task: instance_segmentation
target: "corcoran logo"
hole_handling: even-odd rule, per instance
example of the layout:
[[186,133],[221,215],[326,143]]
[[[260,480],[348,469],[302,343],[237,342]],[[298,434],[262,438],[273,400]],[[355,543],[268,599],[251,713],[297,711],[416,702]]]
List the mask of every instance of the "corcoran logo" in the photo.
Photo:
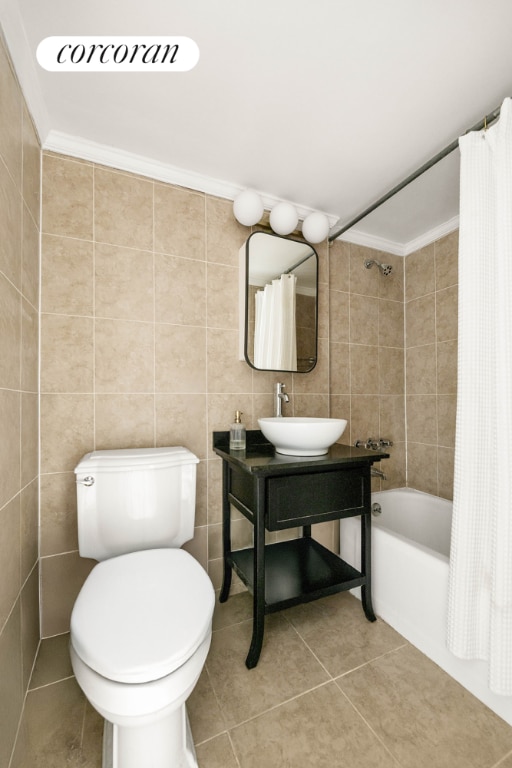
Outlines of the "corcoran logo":
[[43,69],[55,72],[63,71],[98,72],[185,72],[191,70],[198,62],[200,53],[197,45],[191,38],[180,36],[123,37],[119,36],[79,36],[75,37],[53,36],[44,39],[39,43],[36,54],[38,62]]

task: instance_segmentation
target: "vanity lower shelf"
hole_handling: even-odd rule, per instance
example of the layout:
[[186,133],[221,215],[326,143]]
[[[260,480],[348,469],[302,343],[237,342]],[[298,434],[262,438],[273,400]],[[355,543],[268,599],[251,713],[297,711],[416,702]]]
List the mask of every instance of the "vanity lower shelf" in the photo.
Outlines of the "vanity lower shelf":
[[[269,613],[365,584],[366,580],[364,575],[310,537],[307,536],[299,539],[271,544],[265,546],[265,613]],[[229,557],[230,563],[250,592],[254,593],[254,548],[232,551]]]

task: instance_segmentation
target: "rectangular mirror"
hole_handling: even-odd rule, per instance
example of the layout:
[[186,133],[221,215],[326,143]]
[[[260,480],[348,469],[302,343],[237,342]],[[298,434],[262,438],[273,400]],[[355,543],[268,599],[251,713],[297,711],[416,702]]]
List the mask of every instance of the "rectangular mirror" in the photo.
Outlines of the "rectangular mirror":
[[240,325],[243,348],[241,359],[245,359],[250,366],[258,370],[271,370],[287,372],[309,372],[315,367],[317,359],[318,293],[318,254],[310,244],[266,232],[257,231],[250,236],[240,251]]

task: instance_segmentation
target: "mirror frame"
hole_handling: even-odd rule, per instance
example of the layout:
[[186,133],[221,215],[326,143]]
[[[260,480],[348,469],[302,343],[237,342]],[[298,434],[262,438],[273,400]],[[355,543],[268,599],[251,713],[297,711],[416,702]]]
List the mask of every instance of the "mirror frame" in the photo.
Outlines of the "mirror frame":
[[[318,361],[318,286],[319,258],[316,249],[305,241],[283,236],[264,230],[258,230],[250,234],[240,251],[240,337],[243,331],[243,346],[240,338],[240,359],[245,360],[249,366],[255,370],[266,372],[272,371],[303,374],[312,372]],[[316,260],[315,299],[314,336],[314,353],[311,366],[306,370],[298,370],[259,368],[253,364],[248,348],[249,332],[249,280],[250,242],[253,237],[261,234],[309,247]]]

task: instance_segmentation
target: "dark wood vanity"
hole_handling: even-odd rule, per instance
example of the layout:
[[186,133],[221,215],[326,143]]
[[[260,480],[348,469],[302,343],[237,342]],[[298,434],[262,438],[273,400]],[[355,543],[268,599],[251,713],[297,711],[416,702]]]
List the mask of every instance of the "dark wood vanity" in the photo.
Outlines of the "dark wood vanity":
[[[213,432],[213,450],[221,457],[223,465],[223,547],[224,569],[220,601],[225,602],[229,596],[233,569],[253,595],[253,635],[246,661],[247,668],[254,668],[259,660],[263,639],[265,614],[361,585],[362,607],[369,621],[375,620],[371,599],[371,501],[370,469],[373,463],[388,457],[387,453],[337,444],[322,456],[298,457],[278,454],[258,429],[247,431],[247,447],[245,451],[229,451],[229,432]],[[361,516],[361,571],[357,570],[312,538],[311,525],[352,516]],[[231,504],[254,525],[254,547],[233,551],[231,547]],[[302,527],[302,536],[294,540],[265,544],[265,530],[273,531]]]

